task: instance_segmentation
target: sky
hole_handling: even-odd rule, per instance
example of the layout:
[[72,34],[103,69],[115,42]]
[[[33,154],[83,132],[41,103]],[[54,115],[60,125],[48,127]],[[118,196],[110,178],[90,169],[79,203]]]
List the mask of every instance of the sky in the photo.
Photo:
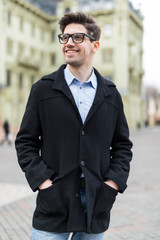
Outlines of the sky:
[[131,0],[131,1],[135,7],[140,9],[144,18],[143,24],[144,26],[144,31],[143,48],[144,52],[143,57],[143,64],[145,75],[144,73],[143,81],[145,85],[149,86],[153,86],[159,89],[160,91],[160,62],[159,57],[160,59],[160,25],[159,27],[160,19],[160,0]]

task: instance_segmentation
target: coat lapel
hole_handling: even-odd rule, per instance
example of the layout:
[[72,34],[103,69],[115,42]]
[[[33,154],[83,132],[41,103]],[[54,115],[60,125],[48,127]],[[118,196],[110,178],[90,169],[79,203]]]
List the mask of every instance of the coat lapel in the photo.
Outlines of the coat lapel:
[[73,96],[64,78],[64,69],[66,66],[65,64],[63,65],[58,69],[59,70],[55,72],[50,75],[52,80],[53,80],[52,89],[57,90],[63,93],[70,101],[74,107],[76,111],[81,122],[82,124],[82,120],[78,109]]
[[[112,91],[111,92],[110,86],[115,87],[115,84],[103,78],[95,68],[94,70],[97,77],[98,84],[96,93],[94,101],[91,107],[84,124],[85,125],[95,112],[98,108],[108,96],[111,95]],[[64,68],[67,66],[64,64],[55,72],[42,78],[43,80],[46,79],[53,80],[52,89],[60,91],[70,100],[74,107],[78,115],[81,122],[82,124],[82,120],[78,109],[73,96],[64,78]]]
[[65,65],[62,65],[58,70],[58,71],[53,73],[52,79],[54,80],[53,82],[52,89],[60,91],[73,103],[71,104],[75,104],[75,102],[72,94],[64,78],[64,71]]
[[116,87],[115,86],[115,84],[111,82],[110,82],[102,77],[96,69],[94,69],[95,73],[97,77],[98,84],[96,93],[94,101],[87,116],[86,120],[84,124],[86,124],[88,121],[93,115],[98,108],[109,95],[111,95],[112,91],[111,92],[110,86]]

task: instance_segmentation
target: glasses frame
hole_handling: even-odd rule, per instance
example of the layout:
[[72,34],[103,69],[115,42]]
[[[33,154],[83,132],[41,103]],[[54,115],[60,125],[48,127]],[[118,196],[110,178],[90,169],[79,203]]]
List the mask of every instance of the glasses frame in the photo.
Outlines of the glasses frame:
[[[60,44],[66,44],[69,40],[70,36],[71,37],[73,42],[77,44],[79,44],[83,42],[84,40],[84,38],[85,36],[89,38],[90,40],[95,41],[97,40],[93,39],[95,38],[90,35],[85,33],[77,33],[69,34],[65,33],[67,34],[59,34],[58,36]],[[78,42],[74,41],[73,36],[77,34],[82,34],[83,37],[81,42]],[[62,35],[68,36],[68,40],[66,42],[62,43],[61,40],[61,36],[64,36]]]

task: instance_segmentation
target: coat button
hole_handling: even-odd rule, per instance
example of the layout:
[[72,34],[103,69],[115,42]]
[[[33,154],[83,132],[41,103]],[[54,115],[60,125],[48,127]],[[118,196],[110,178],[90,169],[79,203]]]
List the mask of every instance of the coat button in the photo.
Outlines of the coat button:
[[82,166],[85,166],[85,161],[82,160],[81,163]]
[[81,133],[82,135],[83,137],[85,135],[85,131],[83,129]]
[[80,198],[80,194],[78,193],[76,193],[76,198],[80,199],[78,198]]

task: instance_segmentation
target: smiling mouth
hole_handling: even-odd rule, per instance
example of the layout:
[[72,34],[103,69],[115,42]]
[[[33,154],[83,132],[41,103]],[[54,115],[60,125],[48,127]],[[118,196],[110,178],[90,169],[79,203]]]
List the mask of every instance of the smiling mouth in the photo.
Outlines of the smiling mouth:
[[66,53],[71,53],[80,52],[78,50],[65,50]]

